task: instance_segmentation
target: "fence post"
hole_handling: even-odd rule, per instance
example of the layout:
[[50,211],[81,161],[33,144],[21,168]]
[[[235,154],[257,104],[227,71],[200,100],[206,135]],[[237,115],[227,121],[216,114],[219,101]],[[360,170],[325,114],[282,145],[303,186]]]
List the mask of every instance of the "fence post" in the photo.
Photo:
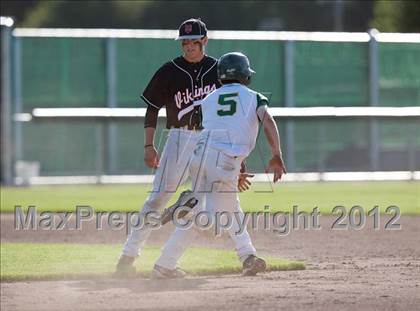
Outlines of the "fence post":
[[[15,114],[22,113],[22,57],[21,38],[17,37],[13,37],[13,74],[13,87],[14,109],[11,114]],[[22,160],[22,146],[23,142],[22,131],[22,125],[20,121],[12,118],[14,126],[14,150],[13,163],[15,164],[17,161]],[[14,169],[14,167],[11,168]]]
[[326,171],[326,167],[325,158],[327,153],[325,149],[326,149],[327,135],[327,130],[325,122],[327,122],[325,120],[321,120],[318,126],[318,161],[317,165],[319,174],[320,173],[324,173]]
[[102,183],[101,175],[105,175],[106,170],[105,165],[106,156],[107,140],[108,140],[107,135],[107,126],[108,124],[106,120],[104,121],[99,120],[96,124],[95,131],[96,152],[95,167],[95,173],[97,178],[96,183]]
[[8,17],[1,17],[1,64],[1,144],[1,181],[6,185],[13,185],[13,170],[12,147],[13,146],[12,139],[12,107],[11,84],[11,49],[12,27],[14,22],[12,18]]
[[408,151],[407,156],[408,166],[408,170],[412,172],[412,179],[414,179],[414,173],[416,169],[417,164],[416,155],[416,142],[417,134],[416,127],[417,125],[413,123],[409,123],[411,124],[408,124],[408,141],[407,139],[408,145],[407,147]]
[[[106,71],[107,99],[107,106],[110,108],[117,108],[116,89],[116,38],[106,38]],[[106,150],[104,150],[104,157],[106,157],[106,161],[104,158],[104,170],[112,174],[116,172],[117,152],[116,146],[117,138],[117,129],[116,125],[114,121],[109,121],[107,125],[106,134],[106,138],[108,141],[106,145]]]
[[[378,32],[376,29],[370,29],[369,32],[370,39],[369,44],[369,102],[370,106],[379,106],[379,71],[378,50],[378,46],[377,41],[375,37]],[[378,120],[374,119],[369,120],[369,134],[370,138],[369,149],[369,162],[371,171],[377,171],[379,168],[380,152],[379,139],[380,141],[379,133],[379,129]]]
[[[284,42],[284,99],[286,107],[291,107],[295,106],[294,89],[294,41],[288,41],[290,40]],[[294,120],[286,120],[285,128],[286,142],[286,155],[287,167],[288,171],[292,172],[296,172],[296,167],[294,151]]]

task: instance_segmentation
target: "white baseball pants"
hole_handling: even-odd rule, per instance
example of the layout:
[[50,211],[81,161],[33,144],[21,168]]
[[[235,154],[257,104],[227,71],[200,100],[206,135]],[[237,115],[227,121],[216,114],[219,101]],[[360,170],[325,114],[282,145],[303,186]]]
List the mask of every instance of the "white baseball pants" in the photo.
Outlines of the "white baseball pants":
[[[155,173],[152,190],[146,201],[140,211],[140,217],[144,217],[149,211],[159,211],[165,207],[168,203],[173,194],[177,191],[178,187],[186,181],[189,175],[188,165],[200,134],[199,132],[181,129],[170,129],[166,143],[160,159],[160,164]],[[132,229],[123,248],[123,255],[134,257],[138,255],[139,251],[144,244],[153,229],[147,226]]]
[[[238,234],[241,230],[240,225],[243,221],[244,216],[239,204],[237,192],[237,179],[240,169],[241,163],[243,159],[231,157],[215,149],[201,147],[203,148],[197,148],[191,160],[190,169],[194,192],[196,197],[201,202],[201,206],[195,208],[193,214],[197,215],[203,208],[202,202],[205,201],[205,210],[210,212],[214,217],[217,213],[226,212],[231,216],[232,224],[227,231],[234,242],[238,257],[242,263],[249,255],[256,255],[256,251],[252,243],[246,228],[242,228],[242,233]],[[185,229],[177,228],[171,236],[163,248],[162,253],[156,264],[170,269],[174,269],[195,233],[191,226],[190,229]],[[234,215],[235,212],[239,217],[235,218]]]

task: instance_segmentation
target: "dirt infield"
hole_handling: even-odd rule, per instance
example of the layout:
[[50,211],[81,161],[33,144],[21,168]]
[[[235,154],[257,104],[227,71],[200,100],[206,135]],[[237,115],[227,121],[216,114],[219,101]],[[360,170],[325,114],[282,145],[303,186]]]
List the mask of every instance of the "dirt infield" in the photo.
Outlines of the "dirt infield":
[[[370,220],[361,231],[331,231],[332,217],[321,216],[321,230],[297,230],[284,237],[270,231],[250,232],[260,254],[305,261],[308,270],[265,273],[253,278],[244,278],[236,275],[219,277],[192,277],[184,280],[158,281],[142,279],[122,280],[107,278],[84,280],[1,283],[1,310],[153,310],[277,310],[281,309],[292,310],[417,310],[420,303],[420,216],[403,216],[400,220],[402,230],[374,230]],[[93,225],[87,225],[80,231],[14,231],[13,226],[13,215],[1,214],[1,242],[60,242],[83,243],[122,243],[126,237],[124,231],[95,230]],[[233,243],[225,236],[215,239],[202,232],[193,244],[209,247],[231,248]],[[161,246],[173,228],[168,227],[153,233],[149,243]]]

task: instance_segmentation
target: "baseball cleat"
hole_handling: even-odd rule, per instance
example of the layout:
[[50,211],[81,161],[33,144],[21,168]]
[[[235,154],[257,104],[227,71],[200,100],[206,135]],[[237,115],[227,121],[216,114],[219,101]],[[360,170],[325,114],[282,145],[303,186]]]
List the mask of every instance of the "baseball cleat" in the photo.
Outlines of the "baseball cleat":
[[251,255],[247,257],[243,263],[243,267],[242,274],[244,276],[255,276],[257,273],[262,272],[266,270],[266,262],[261,258],[255,256],[255,255]]
[[182,270],[178,268],[172,269],[165,268],[161,266],[155,264],[153,269],[152,272],[151,277],[154,279],[169,279],[184,278],[187,274]]
[[136,270],[134,266],[133,265],[134,259],[136,258],[123,255],[122,255],[119,260],[116,267],[115,276],[117,277],[126,278],[135,277],[136,275]]
[[184,217],[197,205],[198,201],[193,195],[195,194],[192,191],[188,190],[181,192],[180,196],[176,202],[172,205],[163,211],[160,220],[161,220],[161,224],[164,225],[173,219],[174,214],[177,209],[182,207],[183,209],[177,214],[177,218],[179,219]]

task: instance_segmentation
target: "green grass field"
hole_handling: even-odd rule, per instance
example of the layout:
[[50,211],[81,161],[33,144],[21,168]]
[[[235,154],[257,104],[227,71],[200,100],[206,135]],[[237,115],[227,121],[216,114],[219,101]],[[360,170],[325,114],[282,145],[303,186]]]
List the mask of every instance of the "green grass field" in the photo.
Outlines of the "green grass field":
[[[1,281],[10,281],[44,279],[62,279],[90,277],[110,276],[114,271],[116,262],[121,250],[121,245],[77,244],[38,244],[16,243],[1,243]],[[237,273],[241,271],[241,265],[236,256],[235,252],[215,249],[197,248],[192,248],[187,250],[180,262],[180,266],[191,275],[211,275],[231,273]],[[146,277],[149,275],[155,261],[160,253],[160,247],[146,247],[136,262],[139,274]],[[267,258],[268,270],[298,270],[305,269],[304,263],[269,257]]]
[[[378,204],[382,212],[390,205],[397,205],[400,209],[402,214],[420,214],[420,182],[409,181],[411,182],[330,182],[308,183],[280,183],[275,185],[272,190],[269,184],[255,183],[249,191],[240,194],[241,206],[245,212],[263,211],[265,205],[269,205],[272,212],[281,211],[291,211],[294,205],[298,206],[299,210],[311,211],[314,207],[319,207],[322,214],[330,214],[334,206],[341,205],[350,208],[355,205],[361,205],[366,212]],[[146,198],[151,185],[81,185],[79,186],[49,186],[22,188],[1,188],[1,212],[13,212],[15,206],[19,205],[25,208],[29,205],[35,205],[38,211],[74,211],[77,205],[89,205],[96,211],[137,211]],[[172,203],[178,196],[174,195]]]

